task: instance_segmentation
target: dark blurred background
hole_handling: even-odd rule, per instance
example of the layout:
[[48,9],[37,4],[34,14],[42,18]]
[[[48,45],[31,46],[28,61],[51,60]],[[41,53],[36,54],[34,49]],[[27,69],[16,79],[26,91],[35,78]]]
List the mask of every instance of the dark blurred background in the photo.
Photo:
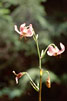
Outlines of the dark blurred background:
[[39,40],[40,50],[44,49],[51,43],[55,43],[58,47],[60,49],[59,43],[62,42],[65,46],[65,52],[60,56],[54,57],[50,57],[46,55],[42,62],[42,67],[44,70],[48,69],[46,70],[50,71],[50,75],[52,86],[49,90],[45,85],[45,81],[47,76],[48,75],[44,74],[42,80],[43,81],[42,86],[42,101],[66,101],[67,97],[67,0],[0,0],[0,101],[38,101],[38,92],[35,91],[31,86],[29,82],[29,79],[25,76],[24,76],[19,80],[19,84],[17,86],[15,82],[15,77],[12,72],[14,70],[18,73],[22,71],[27,71],[36,84],[38,84],[39,79],[38,62],[38,58],[36,46],[34,41],[33,38],[28,38],[20,40],[19,41],[19,36],[14,30],[14,25],[17,24],[19,29],[20,24],[26,22],[28,26],[29,23],[33,24],[33,27],[36,33],[39,34]]

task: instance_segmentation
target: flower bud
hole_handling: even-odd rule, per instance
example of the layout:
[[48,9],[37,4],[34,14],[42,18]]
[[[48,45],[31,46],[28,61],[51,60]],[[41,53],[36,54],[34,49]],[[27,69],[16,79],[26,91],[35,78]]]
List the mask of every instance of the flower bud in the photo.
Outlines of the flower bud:
[[49,88],[51,88],[50,76],[49,78],[49,75],[46,81],[46,86]]
[[36,36],[36,41],[38,38],[38,33]]
[[41,53],[41,59],[44,53],[44,50],[42,50]]

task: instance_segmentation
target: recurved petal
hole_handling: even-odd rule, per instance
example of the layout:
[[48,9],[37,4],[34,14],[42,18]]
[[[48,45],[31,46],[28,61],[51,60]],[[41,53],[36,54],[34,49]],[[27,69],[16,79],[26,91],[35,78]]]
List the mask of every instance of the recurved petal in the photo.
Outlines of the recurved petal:
[[16,84],[18,84],[18,77],[16,77],[15,80],[16,80]]
[[22,33],[18,30],[17,25],[14,25],[15,31],[20,34]]
[[58,55],[62,54],[65,50],[65,46],[61,43],[60,44],[61,50],[59,50]]
[[65,47],[61,42],[60,45],[62,51],[63,49],[63,53],[65,51]]

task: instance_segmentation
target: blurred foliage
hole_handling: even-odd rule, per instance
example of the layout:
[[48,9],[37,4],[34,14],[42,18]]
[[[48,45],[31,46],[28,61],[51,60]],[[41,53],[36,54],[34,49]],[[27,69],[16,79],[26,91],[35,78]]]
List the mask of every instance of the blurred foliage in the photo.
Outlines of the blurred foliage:
[[[26,92],[27,88],[30,88],[29,81],[29,79],[25,76],[21,79],[20,80],[19,85],[16,86],[14,81],[14,77],[12,73],[13,70],[15,70],[19,72],[28,70],[29,73],[31,77],[35,82],[37,84],[38,84],[39,78],[39,74],[38,67],[32,68],[34,66],[38,66],[38,60],[36,48],[35,43],[32,39],[33,38],[30,38],[19,40],[19,36],[14,30],[14,25],[17,24],[19,29],[20,24],[24,23],[25,22],[28,24],[32,23],[33,25],[33,27],[36,33],[39,34],[39,40],[40,50],[45,48],[48,44],[53,43],[59,45],[59,42],[61,42],[66,46],[66,50],[67,50],[67,19],[65,14],[59,10],[58,12],[55,8],[53,15],[50,13],[51,11],[48,12],[46,9],[45,3],[48,3],[47,5],[49,5],[49,1],[51,2],[51,0],[4,0],[0,0],[0,81],[0,96],[7,94],[10,98],[14,98],[15,96],[19,96],[25,92]],[[62,84],[66,85],[67,83],[67,78],[66,67],[67,63],[66,61],[67,59],[66,52],[60,57],[62,58],[57,58],[49,57],[49,59],[46,55],[46,59],[43,60],[43,66],[44,70],[46,67],[50,72],[51,81],[52,83],[54,82],[59,84],[63,83]],[[45,81],[47,76],[45,73],[43,76],[43,84],[46,84],[44,83]],[[50,10],[50,5],[49,8]],[[53,11],[53,8],[52,9]]]

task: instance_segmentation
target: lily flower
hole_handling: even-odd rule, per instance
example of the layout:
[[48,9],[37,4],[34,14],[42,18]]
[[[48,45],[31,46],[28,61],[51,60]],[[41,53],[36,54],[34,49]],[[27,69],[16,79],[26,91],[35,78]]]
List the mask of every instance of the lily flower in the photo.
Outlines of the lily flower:
[[20,31],[18,30],[17,25],[13,26],[15,27],[15,31],[20,35],[20,38],[25,37],[32,37],[34,33],[33,28],[31,23],[29,26],[26,26],[25,22],[24,24],[21,24],[20,27]]
[[48,54],[50,56],[56,56],[61,54],[65,51],[65,47],[61,42],[60,44],[61,50],[59,50],[57,46],[53,47],[52,45],[48,47],[47,55]]
[[22,77],[23,75],[23,73],[21,72],[17,74],[16,73],[14,70],[13,73],[16,77],[15,76],[16,84],[18,84],[18,79]]

